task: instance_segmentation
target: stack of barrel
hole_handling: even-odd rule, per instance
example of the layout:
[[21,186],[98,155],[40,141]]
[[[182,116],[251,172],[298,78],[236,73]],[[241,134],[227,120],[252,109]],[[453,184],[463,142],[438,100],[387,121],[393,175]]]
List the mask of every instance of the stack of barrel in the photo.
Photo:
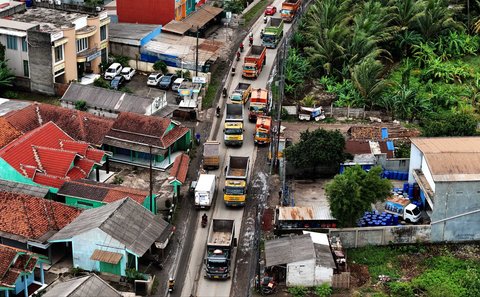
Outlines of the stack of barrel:
[[399,220],[398,215],[396,215],[384,212],[381,213],[375,210],[369,212],[365,212],[363,217],[358,221],[358,226],[360,227],[383,226],[395,226],[399,224]]

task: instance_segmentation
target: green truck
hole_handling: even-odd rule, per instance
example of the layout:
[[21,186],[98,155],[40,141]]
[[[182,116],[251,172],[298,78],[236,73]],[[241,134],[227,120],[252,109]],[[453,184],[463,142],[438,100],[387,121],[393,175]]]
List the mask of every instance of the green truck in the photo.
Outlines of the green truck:
[[262,45],[268,48],[276,48],[276,47],[282,38],[283,36],[283,31],[284,23],[283,19],[279,18],[270,18],[264,31],[262,41]]

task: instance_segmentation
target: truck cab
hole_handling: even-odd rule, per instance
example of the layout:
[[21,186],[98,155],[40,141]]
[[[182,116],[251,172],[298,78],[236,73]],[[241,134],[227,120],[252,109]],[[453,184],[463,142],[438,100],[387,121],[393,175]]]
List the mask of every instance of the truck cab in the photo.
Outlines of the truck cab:
[[421,218],[421,212],[419,208],[408,199],[400,197],[392,197],[388,198],[385,204],[385,211],[388,213],[395,214],[401,217],[408,223],[417,223]]
[[206,278],[215,279],[226,279],[230,277],[230,273],[229,269],[230,265],[230,254],[229,256],[230,251],[226,251],[219,249],[207,249],[207,257],[205,260],[205,264]]
[[224,139],[225,145],[230,146],[241,146],[243,143],[243,123],[241,122],[226,122],[224,126]]
[[246,181],[242,180],[226,180],[225,182],[224,193],[224,201],[227,206],[244,206],[246,201],[246,185],[247,187]]
[[254,139],[254,143],[257,144],[266,144],[270,143],[271,130],[271,126],[272,122],[271,117],[261,116],[257,117],[256,128]]

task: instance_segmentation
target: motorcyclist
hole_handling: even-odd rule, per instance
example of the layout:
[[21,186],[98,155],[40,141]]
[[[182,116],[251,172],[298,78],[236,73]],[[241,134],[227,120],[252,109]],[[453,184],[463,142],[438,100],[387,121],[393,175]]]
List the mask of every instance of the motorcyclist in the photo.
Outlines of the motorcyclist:
[[[216,114],[219,115],[221,110],[219,106],[217,106],[216,110]],[[203,218],[203,217],[202,216],[202,218]]]
[[253,39],[253,32],[250,32],[249,37]]
[[238,51],[236,55],[237,59],[238,62],[240,60],[240,56],[241,56],[240,52]]
[[265,24],[266,24],[268,19],[267,16],[264,16],[264,20],[263,18]]
[[202,217],[202,222],[205,223],[207,222],[208,218],[207,214],[205,212]]
[[263,39],[264,33],[264,29],[261,29],[260,36],[261,39]]
[[172,278],[170,278],[168,282],[168,289],[171,291],[173,291],[175,283],[175,280]]
[[244,47],[243,43],[241,43],[239,49],[240,47],[240,51],[243,52]]
[[250,47],[253,43],[253,36],[250,36],[249,39],[249,41]]

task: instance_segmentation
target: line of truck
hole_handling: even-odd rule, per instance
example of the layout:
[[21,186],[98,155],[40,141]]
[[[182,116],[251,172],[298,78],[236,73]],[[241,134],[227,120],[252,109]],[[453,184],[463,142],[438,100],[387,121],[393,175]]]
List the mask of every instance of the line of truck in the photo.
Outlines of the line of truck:
[[279,18],[270,18],[264,30],[264,32],[262,38],[262,45],[263,45],[268,48],[276,48],[276,47],[282,38],[283,36],[283,31],[284,23],[283,19]]
[[287,0],[282,3],[281,11],[280,11],[282,19],[286,22],[292,22],[301,6],[302,1],[300,0]]

